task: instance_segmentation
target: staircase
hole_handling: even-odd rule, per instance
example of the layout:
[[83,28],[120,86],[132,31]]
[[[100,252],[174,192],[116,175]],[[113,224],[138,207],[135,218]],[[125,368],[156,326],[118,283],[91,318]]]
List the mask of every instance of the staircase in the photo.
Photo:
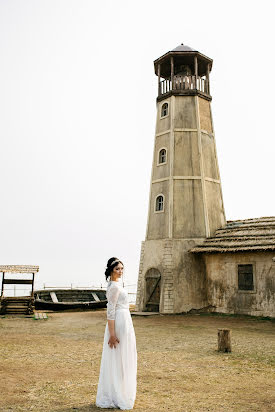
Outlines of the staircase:
[[0,303],[0,312],[2,315],[5,314],[15,314],[30,315],[34,313],[34,297],[30,297],[26,296],[28,297],[2,297]]

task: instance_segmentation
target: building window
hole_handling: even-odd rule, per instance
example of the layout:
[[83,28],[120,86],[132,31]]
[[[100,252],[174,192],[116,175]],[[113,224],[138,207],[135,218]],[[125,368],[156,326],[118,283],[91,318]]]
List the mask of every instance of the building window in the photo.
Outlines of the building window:
[[159,151],[158,164],[166,163],[166,159],[167,155],[166,153],[166,149],[162,148],[164,149],[162,149]]
[[241,290],[254,290],[253,273],[253,265],[251,264],[242,264],[238,265],[238,289]]
[[157,196],[156,200],[155,211],[158,212],[163,211],[164,207],[164,199],[163,195],[158,195],[160,196]]
[[168,103],[164,103],[161,108],[161,117],[169,116],[168,115]]

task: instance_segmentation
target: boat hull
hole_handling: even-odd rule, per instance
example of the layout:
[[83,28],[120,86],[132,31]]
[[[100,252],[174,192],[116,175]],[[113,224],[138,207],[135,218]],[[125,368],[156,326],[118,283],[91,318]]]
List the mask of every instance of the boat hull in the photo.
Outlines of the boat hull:
[[91,310],[99,308],[105,308],[107,304],[107,299],[106,301],[94,302],[61,302],[57,303],[44,301],[45,300],[36,299],[35,302],[35,309],[38,310],[46,310],[61,311],[73,309]]
[[102,289],[46,289],[34,291],[35,303],[35,310],[44,310],[61,311],[74,309],[87,310],[91,310],[99,308],[105,308],[107,305],[106,291]]

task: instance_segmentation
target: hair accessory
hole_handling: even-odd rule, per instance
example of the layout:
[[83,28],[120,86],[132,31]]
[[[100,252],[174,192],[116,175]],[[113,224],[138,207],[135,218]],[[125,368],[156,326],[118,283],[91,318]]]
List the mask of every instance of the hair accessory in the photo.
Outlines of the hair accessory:
[[110,265],[111,266],[116,263],[119,263],[121,261],[118,259],[114,260]]

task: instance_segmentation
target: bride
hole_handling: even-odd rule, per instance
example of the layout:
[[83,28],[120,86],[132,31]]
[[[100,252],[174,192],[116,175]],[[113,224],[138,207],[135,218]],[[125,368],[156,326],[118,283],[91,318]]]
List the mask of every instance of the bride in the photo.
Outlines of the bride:
[[122,276],[124,267],[122,262],[118,259],[114,257],[108,260],[105,276],[107,281],[109,280],[107,288],[107,322],[105,330],[102,355],[96,402],[96,406],[103,408],[119,408],[123,410],[128,410],[133,409],[136,393],[137,358],[135,334],[129,308],[128,295],[124,288],[120,284],[119,280]]

